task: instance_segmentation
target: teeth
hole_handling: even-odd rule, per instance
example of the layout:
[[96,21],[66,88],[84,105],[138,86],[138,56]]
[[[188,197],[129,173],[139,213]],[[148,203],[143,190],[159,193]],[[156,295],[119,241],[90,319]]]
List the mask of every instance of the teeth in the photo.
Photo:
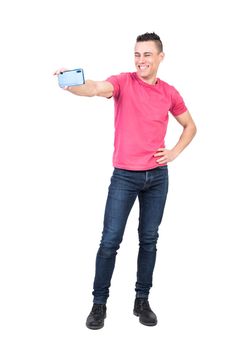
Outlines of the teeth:
[[148,68],[148,66],[139,66],[139,69],[143,70]]

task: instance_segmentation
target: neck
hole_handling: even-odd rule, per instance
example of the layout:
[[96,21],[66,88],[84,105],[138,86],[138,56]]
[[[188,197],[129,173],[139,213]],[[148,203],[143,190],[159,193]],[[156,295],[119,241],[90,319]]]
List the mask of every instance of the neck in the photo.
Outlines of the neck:
[[137,74],[139,78],[140,79],[146,83],[153,85],[155,85],[157,82],[157,78],[156,76],[150,77],[145,77],[147,78],[142,77],[138,74]]

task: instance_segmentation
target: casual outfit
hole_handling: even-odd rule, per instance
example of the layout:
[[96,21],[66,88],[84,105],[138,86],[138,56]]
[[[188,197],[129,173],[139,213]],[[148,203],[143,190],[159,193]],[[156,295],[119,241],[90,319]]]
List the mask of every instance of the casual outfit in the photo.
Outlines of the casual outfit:
[[115,106],[115,132],[113,162],[114,169],[109,188],[104,217],[104,226],[100,246],[97,253],[93,295],[94,308],[87,319],[87,326],[92,329],[97,329],[103,326],[106,315],[106,308],[102,308],[102,314],[101,321],[96,317],[98,306],[105,305],[108,297],[111,280],[115,265],[116,254],[122,240],[128,216],[137,197],[140,206],[138,233],[139,239],[139,248],[137,264],[137,278],[135,287],[136,297],[134,308],[134,314],[140,317],[140,322],[147,325],[154,325],[158,322],[156,316],[151,310],[147,300],[152,283],[152,279],[156,258],[156,246],[158,238],[158,229],[162,219],[168,188],[168,169],[166,164],[158,165],[154,156],[158,148],[165,148],[164,142],[168,121],[168,112],[175,116],[184,113],[187,109],[182,98],[176,89],[158,78],[155,85],[147,84],[139,78],[136,73],[124,73],[112,76],[107,79],[114,87],[113,95]]

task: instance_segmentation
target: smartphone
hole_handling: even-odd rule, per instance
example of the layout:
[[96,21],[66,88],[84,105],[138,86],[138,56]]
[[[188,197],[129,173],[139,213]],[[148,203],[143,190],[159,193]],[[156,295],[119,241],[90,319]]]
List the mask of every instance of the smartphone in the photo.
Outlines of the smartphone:
[[60,87],[63,88],[66,86],[76,86],[80,85],[85,84],[84,73],[83,69],[81,68],[76,68],[78,69],[69,70],[62,72],[59,73],[58,78],[58,82]]

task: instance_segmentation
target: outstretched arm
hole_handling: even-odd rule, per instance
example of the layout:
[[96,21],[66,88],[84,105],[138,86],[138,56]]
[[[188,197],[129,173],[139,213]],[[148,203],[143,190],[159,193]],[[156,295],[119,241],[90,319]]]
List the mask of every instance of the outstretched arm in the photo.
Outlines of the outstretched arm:
[[114,89],[112,84],[106,81],[100,81],[86,80],[85,84],[79,86],[75,86],[67,87],[64,89],[70,92],[79,96],[86,96],[90,97],[95,96],[107,97],[111,97]]
[[[76,95],[81,96],[86,96],[90,97],[94,96],[111,97],[112,97],[114,89],[113,85],[107,81],[100,81],[86,80],[85,84],[77,86],[75,86],[65,87],[64,89]],[[61,71],[62,72],[66,70],[62,68],[62,69],[57,70],[54,74],[55,75],[59,75]]]

